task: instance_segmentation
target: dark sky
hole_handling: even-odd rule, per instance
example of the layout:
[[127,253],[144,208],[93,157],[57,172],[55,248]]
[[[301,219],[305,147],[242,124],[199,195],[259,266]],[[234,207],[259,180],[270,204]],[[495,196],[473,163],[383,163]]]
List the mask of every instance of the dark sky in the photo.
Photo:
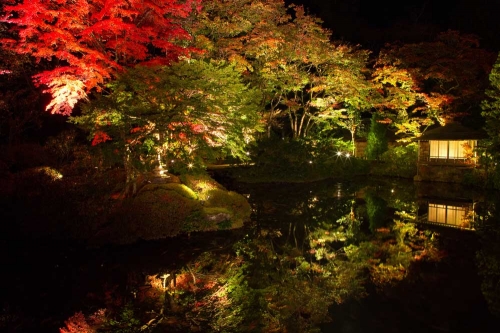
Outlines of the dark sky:
[[493,51],[500,51],[500,0],[401,0],[394,5],[393,1],[355,0],[286,0],[287,3],[303,4],[310,12],[324,21],[324,26],[332,30],[334,38],[361,45],[369,49],[377,49],[386,42],[399,40],[408,42],[430,40],[439,32],[451,29],[478,35],[482,46]]

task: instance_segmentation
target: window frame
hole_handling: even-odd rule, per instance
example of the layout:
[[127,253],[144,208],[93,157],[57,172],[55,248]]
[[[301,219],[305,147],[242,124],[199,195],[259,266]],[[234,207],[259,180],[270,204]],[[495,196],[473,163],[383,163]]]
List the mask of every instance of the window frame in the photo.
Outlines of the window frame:
[[466,143],[470,145],[474,149],[477,144],[477,140],[429,140],[429,159],[448,160],[466,160],[467,158],[465,155],[465,150],[463,146]]

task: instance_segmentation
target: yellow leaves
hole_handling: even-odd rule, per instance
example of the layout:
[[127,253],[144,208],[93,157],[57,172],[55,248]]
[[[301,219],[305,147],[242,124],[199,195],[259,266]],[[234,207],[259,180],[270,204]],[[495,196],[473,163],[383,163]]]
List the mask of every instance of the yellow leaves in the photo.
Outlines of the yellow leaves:
[[377,68],[374,74],[374,81],[383,84],[388,84],[394,87],[397,87],[407,91],[411,91],[415,85],[415,83],[410,73],[406,69],[402,69],[392,66],[384,66],[380,68]]
[[324,91],[328,89],[328,86],[324,84],[320,85],[317,85],[313,87],[312,87],[307,91],[310,93],[320,92]]
[[213,41],[212,41],[207,37],[202,35],[198,35],[197,37],[196,35],[194,42],[194,46],[199,49],[205,50],[210,52],[216,50],[216,48]]
[[229,56],[229,60],[230,62],[234,62],[236,64],[235,68],[240,72],[244,72],[247,70],[251,72],[253,71],[253,68],[250,62],[248,61],[243,57],[237,54],[233,54]]
[[48,83],[49,89],[45,92],[50,92],[52,96],[52,99],[45,109],[50,110],[53,115],[55,113],[65,115],[70,115],[75,105],[79,100],[86,99],[87,95],[85,92],[85,86],[83,82],[68,75],[55,79]]

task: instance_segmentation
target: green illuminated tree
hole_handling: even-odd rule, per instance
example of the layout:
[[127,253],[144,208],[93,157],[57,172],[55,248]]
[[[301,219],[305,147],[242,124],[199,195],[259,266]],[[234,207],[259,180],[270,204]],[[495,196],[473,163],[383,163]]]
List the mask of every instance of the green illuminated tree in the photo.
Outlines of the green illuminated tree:
[[262,91],[261,114],[269,136],[272,128],[288,127],[296,138],[307,136],[315,125],[320,125],[340,119],[339,115],[346,106],[362,110],[366,101],[366,91],[369,86],[363,74],[368,56],[366,51],[343,44],[334,44],[330,42],[330,32],[321,27],[321,21],[311,15],[307,15],[303,7],[291,5],[287,8],[283,0],[263,0],[255,1],[245,0],[229,1],[219,0],[209,2],[187,29],[193,33],[196,47],[206,50],[205,56],[236,61],[238,69],[244,73],[245,80]]
[[127,172],[127,183],[132,185],[138,173],[155,166],[167,166],[167,161],[174,159],[190,168],[202,168],[205,161],[220,156],[230,155],[242,159],[247,159],[245,148],[258,128],[257,109],[260,94],[243,83],[240,76],[233,65],[223,62],[210,62],[191,60],[186,60],[167,67],[138,67],[123,75],[119,79],[108,86],[111,91],[108,95],[98,96],[96,100],[84,107],[83,116],[71,118],[71,121],[88,129],[94,145],[105,143],[123,158],[123,163]]
[[388,143],[386,135],[387,131],[385,125],[377,121],[377,117],[375,114],[371,119],[370,129],[368,134],[367,141],[367,146],[365,152],[366,157],[369,159],[379,159],[381,154],[388,150]]
[[488,154],[482,157],[482,164],[486,167],[487,172],[492,171],[492,177],[493,185],[496,189],[500,187],[500,169],[497,163],[500,159],[500,127],[499,123],[500,115],[500,54],[489,76],[490,84],[489,89],[486,90],[486,94],[487,98],[481,103],[482,115],[485,120],[485,129],[489,137],[487,141],[487,148]]
[[286,79],[283,71],[277,72],[272,69],[280,64],[277,60],[280,56],[280,52],[285,42],[284,31],[280,26],[290,21],[292,17],[288,14],[284,0],[236,0],[232,1],[216,0],[205,3],[202,11],[191,21],[187,23],[187,30],[191,31],[194,36],[194,46],[205,51],[202,56],[210,58],[234,61],[237,69],[243,73],[245,80],[262,92],[260,114],[267,127],[268,136],[270,136],[272,127],[282,127],[277,119],[284,114],[281,105],[287,91],[284,87]]
[[491,150],[495,153],[500,153],[500,126],[499,122],[500,116],[500,54],[489,76],[490,86],[486,91],[486,95],[488,98],[483,101],[481,105],[483,111],[482,114],[486,121],[485,128],[491,141]]

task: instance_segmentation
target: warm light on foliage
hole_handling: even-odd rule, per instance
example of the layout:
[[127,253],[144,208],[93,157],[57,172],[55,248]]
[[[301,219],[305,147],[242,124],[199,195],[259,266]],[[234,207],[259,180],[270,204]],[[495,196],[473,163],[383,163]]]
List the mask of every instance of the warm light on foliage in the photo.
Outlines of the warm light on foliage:
[[[248,160],[246,147],[255,133],[260,130],[258,115],[260,92],[244,83],[240,73],[235,70],[234,65],[224,61],[216,62],[185,59],[169,66],[139,66],[130,70],[108,86],[111,92],[100,96],[84,106],[81,116],[71,118],[72,122],[81,125],[95,136],[91,144],[95,145],[114,139],[109,144],[115,146],[124,159],[127,176],[134,178],[140,170],[146,170],[161,165],[180,173],[187,170],[203,168],[206,162],[220,156],[230,156]],[[171,159],[182,163],[170,163]]]
[[190,35],[180,26],[180,19],[185,19],[193,10],[200,10],[200,0],[179,1],[175,0],[131,0],[127,1],[105,0],[61,0],[57,1],[43,0],[27,0],[22,2],[10,1],[3,8],[4,15],[0,21],[9,24],[17,34],[16,39],[0,39],[1,46],[20,54],[26,54],[35,58],[37,62],[47,61],[53,68],[34,76],[34,83],[48,87],[47,91],[52,95],[52,100],[46,108],[53,113],[70,114],[77,101],[85,98],[87,93],[93,89],[100,91],[104,83],[115,75],[117,71],[139,63],[166,64],[177,60],[179,55],[188,55],[191,50],[183,46],[180,41],[190,39]]
[[45,84],[50,88],[44,91],[52,93],[52,99],[45,109],[52,112],[50,113],[59,113],[65,115],[70,115],[76,103],[80,100],[87,98],[85,87],[83,82],[73,77],[64,76],[50,81]]
[[113,139],[106,133],[102,131],[97,131],[99,132],[96,132],[92,141],[92,146],[95,146],[99,144]]
[[484,95],[486,76],[490,69],[493,62],[492,53],[480,48],[478,38],[472,35],[461,34],[456,31],[447,31],[438,34],[434,41],[427,42],[403,44],[399,43],[389,44],[380,52],[373,75],[373,81],[382,98],[374,104],[381,114],[393,120],[398,134],[405,136],[404,141],[409,141],[420,134],[423,126],[429,126],[437,121],[442,124],[455,118],[473,115],[478,103]]

